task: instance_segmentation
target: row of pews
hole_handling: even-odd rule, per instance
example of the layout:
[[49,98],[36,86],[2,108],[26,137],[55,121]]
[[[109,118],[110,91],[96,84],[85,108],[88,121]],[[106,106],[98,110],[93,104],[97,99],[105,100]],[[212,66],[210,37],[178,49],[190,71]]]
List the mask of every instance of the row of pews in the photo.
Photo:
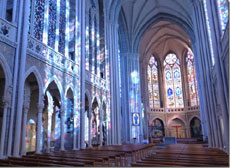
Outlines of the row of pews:
[[131,166],[136,167],[176,167],[174,166],[193,167],[229,167],[229,156],[224,152],[218,149],[214,148],[207,148],[200,144],[174,144],[176,145],[171,145],[162,150],[158,151],[150,156],[141,159],[131,164]]
[[136,162],[136,161],[151,155],[151,153],[157,146],[153,144],[125,144],[123,145],[113,145],[109,146],[95,147],[90,149],[66,151],[61,151],[39,154],[25,155],[19,158],[14,157],[10,157],[6,160],[0,160],[0,166],[9,166],[13,167],[20,166],[20,167],[24,166],[49,167],[47,166],[64,167],[62,166],[69,167],[73,166],[76,167],[93,167],[116,166],[130,166],[130,162]]

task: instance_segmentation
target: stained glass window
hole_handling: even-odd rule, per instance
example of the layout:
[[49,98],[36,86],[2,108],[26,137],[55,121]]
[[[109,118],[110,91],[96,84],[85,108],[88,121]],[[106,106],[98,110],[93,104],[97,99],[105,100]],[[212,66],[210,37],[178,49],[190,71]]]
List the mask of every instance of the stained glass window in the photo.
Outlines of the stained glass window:
[[182,88],[181,75],[180,68],[180,64],[179,60],[175,54],[168,54],[165,59],[164,62],[164,67],[165,83],[166,95],[167,107],[170,108],[179,108],[184,107],[183,98]]
[[53,48],[54,48],[55,44],[56,30],[56,25],[57,9],[57,4],[56,0],[49,0],[49,19],[48,34],[48,45]]
[[199,103],[198,93],[197,89],[197,85],[195,69],[194,64],[194,57],[192,52],[188,50],[186,59],[187,65],[187,71],[188,83],[190,99],[190,105],[193,106],[197,106]]
[[45,0],[36,0],[35,4],[34,17],[34,37],[39,40],[42,41],[44,24],[44,20],[45,4]]
[[66,0],[61,0],[60,3],[60,17],[59,32],[59,52],[63,54],[65,54],[65,37],[66,21]]
[[228,0],[217,0],[219,12],[220,13],[221,27],[223,31],[225,30],[227,22],[228,22],[228,7],[229,3]]
[[149,99],[149,107],[152,108],[159,108],[160,106],[159,88],[158,83],[158,73],[157,62],[154,56],[151,56],[149,61],[147,73],[148,73],[148,83]]
[[94,60],[95,74],[97,74],[97,67],[98,69],[97,64],[97,32],[98,34],[97,25],[97,21],[95,16],[94,18]]
[[30,35],[31,31],[30,33],[31,26],[31,22],[32,12],[32,0],[30,0],[30,4],[29,9],[30,13],[29,11],[29,28],[28,32]]
[[89,9],[89,67],[93,68],[92,67],[92,47],[93,49],[92,44],[93,43],[92,40],[93,40],[92,35],[93,33],[92,28],[93,30],[92,22],[91,9]]
[[205,16],[207,28],[209,40],[211,55],[212,65],[216,64],[215,63],[213,49],[213,44],[211,36],[211,33],[209,20],[207,8],[207,4],[206,0],[203,1],[204,3]]

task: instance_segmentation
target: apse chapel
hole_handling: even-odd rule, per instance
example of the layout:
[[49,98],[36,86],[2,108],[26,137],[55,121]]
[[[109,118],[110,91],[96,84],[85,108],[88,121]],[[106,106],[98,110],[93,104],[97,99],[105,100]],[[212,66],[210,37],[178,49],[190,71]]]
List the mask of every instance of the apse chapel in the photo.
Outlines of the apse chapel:
[[[229,0],[223,0],[0,0],[0,153],[0,166],[143,166],[208,166],[212,165],[221,166],[228,166],[229,144],[229,11]],[[168,154],[173,157],[169,160]]]

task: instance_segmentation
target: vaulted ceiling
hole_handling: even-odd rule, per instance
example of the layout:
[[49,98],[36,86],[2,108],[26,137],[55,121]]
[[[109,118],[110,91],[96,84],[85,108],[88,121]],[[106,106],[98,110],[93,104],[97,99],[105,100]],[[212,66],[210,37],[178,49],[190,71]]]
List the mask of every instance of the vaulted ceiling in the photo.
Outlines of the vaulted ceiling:
[[140,57],[140,61],[148,60],[149,58],[152,54],[159,58],[162,62],[166,54],[170,51],[175,53],[180,57],[182,56],[181,55],[185,49],[190,48],[191,44],[191,41],[188,36],[183,29],[179,26],[177,24],[166,21],[159,21],[159,22],[153,25],[144,35],[140,43],[139,52]]
[[148,54],[153,52],[160,55],[164,55],[168,50],[173,48],[179,50],[191,44],[189,39],[192,35],[193,23],[192,14],[193,16],[193,6],[191,0],[123,0],[121,10],[120,17],[123,23],[122,28],[126,33],[126,38],[128,44],[129,50],[138,50],[141,55],[146,53]]

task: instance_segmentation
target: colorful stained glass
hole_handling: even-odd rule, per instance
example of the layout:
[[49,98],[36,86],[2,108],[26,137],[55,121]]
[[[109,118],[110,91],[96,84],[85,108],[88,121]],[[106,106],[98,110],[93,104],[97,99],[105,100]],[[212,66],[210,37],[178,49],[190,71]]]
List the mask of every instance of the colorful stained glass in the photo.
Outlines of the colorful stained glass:
[[59,22],[60,20],[59,29],[59,51],[60,53],[65,54],[65,38],[66,22],[66,0],[61,0],[60,3],[60,18]]
[[44,20],[45,4],[45,0],[36,0],[35,4],[34,17],[34,37],[39,40],[42,41],[43,33],[44,24]]
[[89,9],[89,67],[92,67],[92,51],[93,47],[92,46],[93,40],[92,36],[93,32],[93,27],[92,22],[91,9]]
[[149,99],[149,107],[152,108],[159,108],[160,106],[159,88],[158,83],[158,75],[157,62],[156,60],[152,55],[151,58],[150,58],[147,72],[148,74],[148,83]]
[[226,27],[226,25],[228,22],[228,8],[229,4],[228,0],[217,0],[218,5],[219,9],[218,7],[219,10],[221,23],[222,30],[224,31]]
[[209,20],[207,8],[207,4],[206,0],[202,1],[204,2],[204,6],[205,14],[206,22],[208,34],[210,47],[211,56],[212,64],[213,66],[215,64],[214,55],[213,48],[213,44],[211,36],[211,33]]
[[194,63],[194,59],[193,55],[191,51],[188,51],[187,54],[186,63],[187,61],[187,71],[188,83],[190,99],[190,104],[191,106],[195,106],[199,105],[199,101],[197,87],[196,75],[195,70]]
[[179,60],[175,54],[168,54],[165,59],[164,63],[165,69],[164,67],[165,79],[166,94],[167,102],[167,107],[170,108],[179,108],[184,107],[183,100],[182,84],[181,79],[180,64]]
[[49,0],[49,19],[48,34],[48,45],[53,48],[55,47],[55,43],[56,31],[56,25],[57,9],[57,1],[55,0]]
[[32,10],[32,0],[30,0],[30,3],[29,12],[30,10],[29,15],[29,28],[28,32],[30,35],[31,31],[30,33],[31,26],[31,22]]
[[94,19],[94,54],[93,52],[94,56],[94,60],[95,74],[97,74],[97,67],[98,69],[97,64],[97,32],[98,34],[97,25],[97,21],[95,16]]

